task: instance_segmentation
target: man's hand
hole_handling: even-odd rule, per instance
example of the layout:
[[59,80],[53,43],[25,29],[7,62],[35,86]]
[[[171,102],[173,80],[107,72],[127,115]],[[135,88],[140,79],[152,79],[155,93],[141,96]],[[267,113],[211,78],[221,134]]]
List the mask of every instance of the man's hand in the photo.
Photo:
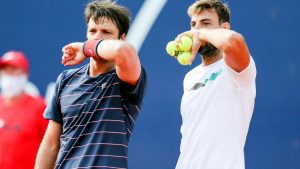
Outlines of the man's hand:
[[79,64],[85,60],[86,58],[86,57],[83,52],[83,44],[85,43],[79,42],[74,42],[76,43],[71,43],[63,47],[62,51],[63,53],[62,60],[62,64],[65,66],[70,66],[74,65]]
[[199,31],[195,30],[190,30],[192,31],[187,31],[180,34],[176,37],[175,42],[177,44],[177,48],[180,42],[181,37],[184,36],[188,36],[192,38],[193,42],[191,50],[192,56],[190,58],[189,64],[193,64],[192,63],[194,60],[202,43],[199,38]]

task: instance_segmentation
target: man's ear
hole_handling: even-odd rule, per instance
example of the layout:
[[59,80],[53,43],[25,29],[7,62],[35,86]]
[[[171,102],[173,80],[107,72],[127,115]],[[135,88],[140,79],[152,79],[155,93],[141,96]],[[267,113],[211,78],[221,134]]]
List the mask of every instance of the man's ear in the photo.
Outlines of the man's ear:
[[120,36],[120,40],[125,40],[126,36],[126,34],[124,33]]
[[225,22],[221,24],[221,27],[226,29],[230,29],[231,27],[229,22]]

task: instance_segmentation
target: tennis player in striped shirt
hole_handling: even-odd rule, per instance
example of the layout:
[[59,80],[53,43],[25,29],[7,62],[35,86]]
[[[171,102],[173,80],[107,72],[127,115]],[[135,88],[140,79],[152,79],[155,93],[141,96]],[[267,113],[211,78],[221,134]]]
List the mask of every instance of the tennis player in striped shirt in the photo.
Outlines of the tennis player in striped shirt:
[[66,66],[79,64],[86,59],[89,59],[89,63],[79,68],[64,71],[58,76],[56,84],[55,93],[51,101],[44,112],[44,117],[50,121],[45,135],[40,147],[37,157],[35,169],[69,169],[80,168],[123,169],[127,168],[128,153],[128,142],[135,124],[136,119],[139,113],[147,81],[146,73],[140,62],[138,54],[132,45],[124,41],[129,28],[129,19],[130,13],[126,8],[114,2],[106,1],[93,1],[86,5],[85,13],[87,28],[87,41],[68,44],[63,49],[62,63]]

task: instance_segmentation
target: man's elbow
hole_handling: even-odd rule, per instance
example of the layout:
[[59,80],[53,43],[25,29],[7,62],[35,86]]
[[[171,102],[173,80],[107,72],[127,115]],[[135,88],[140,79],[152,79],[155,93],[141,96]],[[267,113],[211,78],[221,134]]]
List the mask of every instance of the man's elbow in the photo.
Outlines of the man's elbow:
[[243,36],[240,34],[236,32],[232,32],[228,37],[227,42],[223,49],[223,50],[226,54],[228,51],[228,53],[235,50],[239,49],[244,48],[246,44],[245,45],[245,40]]
[[116,46],[116,50],[118,54],[118,57],[116,59],[116,63],[122,63],[127,62],[133,59],[135,58],[133,57],[137,57],[137,53],[135,49],[132,44],[125,42],[124,42],[120,43],[120,44]]

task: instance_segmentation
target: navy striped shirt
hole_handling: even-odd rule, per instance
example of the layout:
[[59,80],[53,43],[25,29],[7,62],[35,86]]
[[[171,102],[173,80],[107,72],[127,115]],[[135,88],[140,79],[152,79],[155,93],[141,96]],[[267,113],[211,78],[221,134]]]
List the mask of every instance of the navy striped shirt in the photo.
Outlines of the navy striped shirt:
[[52,100],[48,105],[44,113],[45,119],[53,120],[63,125],[63,131],[60,138],[61,146],[54,169],[72,169],[76,168],[81,169],[89,168],[114,169],[123,169],[127,168],[127,161],[128,155],[127,151],[129,139],[139,112],[144,94],[147,79],[145,70],[142,68],[140,78],[136,86],[132,86],[120,80],[117,75],[115,70],[93,77],[88,76],[89,65],[88,64],[80,68],[64,71],[58,78],[56,84],[56,88],[54,96]]

